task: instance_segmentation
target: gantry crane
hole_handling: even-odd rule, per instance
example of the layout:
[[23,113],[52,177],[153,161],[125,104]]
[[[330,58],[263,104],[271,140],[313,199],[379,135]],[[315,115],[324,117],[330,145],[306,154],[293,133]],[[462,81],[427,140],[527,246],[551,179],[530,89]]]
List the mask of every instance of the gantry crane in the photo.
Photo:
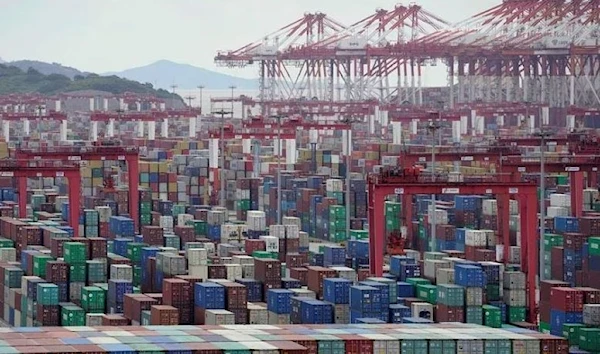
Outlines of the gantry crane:
[[[545,170],[549,173],[568,173],[570,182],[571,207],[573,216],[577,217],[581,217],[583,213],[583,203],[584,173],[586,173],[588,178],[588,185],[593,188],[598,188],[598,169],[600,166],[600,156],[590,155],[586,155],[564,156],[546,157],[544,163]],[[535,157],[509,156],[504,156],[499,167],[500,171],[503,176],[508,176],[504,173],[510,173],[512,179],[516,181],[520,180],[522,174],[531,173],[540,173],[541,169],[541,163],[539,158]]]
[[[459,161],[468,162],[473,161],[493,163],[497,165],[501,162],[503,156],[521,156],[521,151],[514,147],[509,146],[505,147],[498,147],[478,148],[474,147],[458,148],[447,148],[435,153],[435,159],[438,161],[450,162]],[[426,163],[431,161],[431,153],[420,151],[413,151],[409,150],[400,153],[399,160],[399,166],[408,167],[418,164]]]
[[[114,146],[84,146],[80,147],[49,147],[38,149],[15,149],[15,155],[17,159],[32,160],[58,160],[76,162],[74,161],[106,160],[123,161],[127,162],[128,172],[129,193],[128,198],[129,213],[135,224],[136,230],[139,230],[140,221],[139,218],[139,153],[138,149],[134,147]],[[76,185],[80,185],[81,181],[79,179]],[[71,213],[76,208],[72,207]]]
[[30,160],[6,159],[0,161],[0,176],[5,177],[12,177],[17,179],[19,218],[27,218],[27,178],[52,177],[65,177],[68,181],[68,186],[69,190],[68,195],[70,211],[69,216],[69,224],[73,229],[74,237],[78,237],[79,227],[81,183],[80,167],[72,162],[48,159],[42,160]]
[[[440,178],[434,180],[423,175],[407,173],[404,169],[395,171],[387,169],[378,174],[372,174],[368,176],[368,215],[370,250],[369,254],[370,266],[370,272],[375,276],[382,276],[386,249],[384,205],[385,200],[388,195],[401,195],[403,205],[408,206],[402,208],[405,220],[412,221],[412,197],[417,194],[494,195],[506,201],[511,197],[519,200],[521,231],[521,266],[527,277],[529,308],[529,318],[531,322],[536,322],[536,278],[538,270],[538,261],[537,246],[539,238],[537,231],[537,187],[535,183],[521,182],[504,182],[496,176],[483,176],[473,177],[467,182],[454,182]],[[508,228],[509,216],[509,208],[501,208],[502,215],[499,215],[499,222],[504,223]],[[503,239],[505,255],[509,255],[510,245],[508,239]]]

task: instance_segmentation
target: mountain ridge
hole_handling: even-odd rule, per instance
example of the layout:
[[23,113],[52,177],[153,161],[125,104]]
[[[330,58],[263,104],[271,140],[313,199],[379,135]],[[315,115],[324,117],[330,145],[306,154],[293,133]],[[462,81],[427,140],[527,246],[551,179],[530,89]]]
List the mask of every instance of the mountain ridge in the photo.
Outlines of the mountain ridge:
[[146,65],[132,68],[117,72],[107,72],[100,75],[113,75],[135,81],[152,83],[156,87],[167,89],[173,84],[177,85],[179,89],[195,89],[198,85],[202,85],[208,89],[226,89],[233,85],[240,89],[258,89],[258,79],[247,79],[221,73],[189,64],[179,63],[164,59]]

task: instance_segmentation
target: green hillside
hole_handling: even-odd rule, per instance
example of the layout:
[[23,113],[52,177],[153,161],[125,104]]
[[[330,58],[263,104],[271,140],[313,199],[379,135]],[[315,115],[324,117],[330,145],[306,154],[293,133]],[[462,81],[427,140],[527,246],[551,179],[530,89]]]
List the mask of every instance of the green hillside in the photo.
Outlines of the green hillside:
[[[154,89],[150,83],[143,84],[138,82],[120,78],[116,76],[99,76],[95,74],[89,74],[86,76],[78,75],[72,80],[65,76],[57,74],[44,75],[34,69],[30,69],[25,72],[16,67],[4,65],[0,64],[0,95],[15,93],[31,93],[35,92],[43,94],[50,95],[67,92],[85,90],[96,90],[108,92],[114,94],[121,94],[126,92],[130,92],[142,94],[151,94],[164,99],[171,99],[173,94],[163,89]],[[176,95],[176,99],[183,101],[180,96]]]

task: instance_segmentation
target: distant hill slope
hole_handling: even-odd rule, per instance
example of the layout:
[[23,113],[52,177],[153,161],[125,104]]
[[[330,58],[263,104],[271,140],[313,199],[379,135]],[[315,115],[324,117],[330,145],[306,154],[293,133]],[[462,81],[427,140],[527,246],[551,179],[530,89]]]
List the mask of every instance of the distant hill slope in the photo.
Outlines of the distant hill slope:
[[226,89],[233,84],[239,89],[258,89],[258,80],[245,79],[224,74],[186,64],[180,64],[166,60],[162,60],[157,62],[144,66],[113,73],[108,73],[105,75],[113,75],[141,82],[151,82],[157,87],[168,89],[172,84],[176,84],[179,89],[193,89],[200,85],[202,85],[209,89]]
[[[130,92],[144,94],[152,94],[158,97],[167,99],[172,97],[172,94],[165,90],[159,89],[154,89],[152,85],[148,83],[144,84],[134,81],[121,78],[114,76],[100,76],[95,74],[77,75],[73,80],[64,75],[54,74],[46,75],[30,67],[26,72],[17,67],[11,66],[7,64],[0,64],[0,94],[21,93],[28,93],[35,92],[49,95],[68,92],[87,90],[94,90],[108,92],[114,94],[121,94],[126,92]],[[180,96],[176,95],[177,100],[182,101]]]
[[42,74],[46,75],[57,74],[65,76],[71,79],[75,79],[75,76],[80,75],[86,76],[90,73],[80,71],[74,68],[70,67],[64,66],[58,63],[49,63],[37,61],[29,60],[20,60],[6,63],[11,66],[17,67],[22,70],[26,71],[30,68],[34,69]]

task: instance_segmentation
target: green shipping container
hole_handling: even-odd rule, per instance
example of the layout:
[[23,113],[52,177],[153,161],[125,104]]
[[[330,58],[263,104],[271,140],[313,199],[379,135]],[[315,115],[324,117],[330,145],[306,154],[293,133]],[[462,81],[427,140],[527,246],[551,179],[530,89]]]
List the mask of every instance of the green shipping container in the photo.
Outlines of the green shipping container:
[[508,307],[508,319],[509,323],[525,322],[526,320],[526,308],[524,307]]
[[329,208],[330,221],[332,219],[345,219],[346,215],[346,210],[345,206],[335,205],[331,205]]
[[50,255],[42,254],[37,254],[33,256],[33,274],[34,276],[38,276],[42,278],[45,278],[46,274],[46,266],[47,262],[53,260],[53,259]]
[[501,328],[502,324],[502,313],[500,308],[493,306],[487,305],[482,306],[484,323],[485,326],[496,328]]
[[438,295],[436,286],[432,284],[418,284],[416,288],[417,296],[419,298],[431,304],[436,304]]
[[261,259],[265,259],[272,258],[272,252],[262,251],[255,251],[252,253],[252,257]]
[[150,215],[150,214],[152,211],[152,202],[148,201],[141,201],[140,204],[140,214],[146,214]]
[[195,220],[188,222],[194,227],[195,233],[198,236],[206,236],[207,234],[207,224],[205,221],[199,220]]
[[151,214],[147,214],[143,213],[144,214],[140,214],[140,223],[145,226],[147,226],[152,224],[152,216]]
[[23,270],[17,267],[7,267],[6,269],[5,267],[4,279],[4,283],[5,287],[12,288],[20,288],[21,286],[21,278],[22,278],[24,274]]
[[105,309],[106,297],[106,292],[99,287],[93,286],[82,287],[81,298],[81,303],[83,308],[86,312],[95,313],[103,313]]
[[423,278],[407,278],[406,281],[407,283],[411,284],[416,287],[417,285],[422,284],[430,284],[432,283],[428,280]]
[[65,262],[72,265],[76,264],[80,265],[85,263],[87,259],[87,252],[86,245],[82,243],[78,242],[65,242],[63,245],[64,252],[63,254]]
[[0,248],[9,248],[14,247],[14,243],[12,240],[0,237]]
[[427,353],[428,351],[428,341],[426,340],[402,340],[401,345],[401,353],[404,354],[416,354]]
[[592,237],[588,238],[588,251],[590,255],[600,256],[600,237]]
[[583,350],[594,352],[600,352],[600,328],[579,328],[579,348]]
[[330,236],[329,238],[331,242],[339,243],[342,242],[346,241],[346,232],[345,230],[343,231],[330,231]]
[[141,264],[141,260],[142,248],[147,247],[148,245],[144,243],[140,243],[134,242],[133,243],[129,243],[127,246],[127,258],[133,262],[135,264]]
[[496,284],[487,284],[486,287],[486,297],[487,301],[498,301],[502,300],[500,294],[500,285]]
[[49,283],[37,283],[37,300],[38,304],[45,305],[58,305],[59,301],[59,289],[57,285]]
[[86,261],[87,269],[87,279],[89,283],[93,283],[106,282],[107,280],[107,267],[105,262],[97,260],[90,260]]
[[171,247],[176,249],[179,250],[181,249],[181,241],[179,237],[175,235],[164,235],[164,242],[166,247]]
[[469,306],[467,307],[466,308],[466,313],[465,315],[466,319],[466,323],[469,323],[483,325],[483,312],[481,307],[477,306]]
[[185,214],[186,210],[186,206],[183,204],[174,204],[172,210],[172,214],[174,218],[178,218],[176,217],[181,214]]
[[367,230],[350,230],[350,238],[354,240],[368,240],[369,238],[369,234]]
[[579,338],[580,330],[581,328],[585,328],[585,325],[581,324],[577,324],[565,323],[567,324],[563,324],[563,337],[566,338],[571,346],[575,346],[579,344]]
[[438,291],[437,300],[438,303],[443,304],[450,307],[462,307],[464,304],[464,288],[460,286],[452,284],[441,284],[436,286]]
[[70,265],[69,268],[69,278],[70,282],[86,282],[86,271],[87,265],[85,264],[77,264],[75,265]]
[[549,323],[540,321],[539,326],[539,331],[542,333],[546,334],[550,334],[551,327]]
[[61,308],[61,326],[85,326],[85,311],[81,308],[75,305],[62,305]]

